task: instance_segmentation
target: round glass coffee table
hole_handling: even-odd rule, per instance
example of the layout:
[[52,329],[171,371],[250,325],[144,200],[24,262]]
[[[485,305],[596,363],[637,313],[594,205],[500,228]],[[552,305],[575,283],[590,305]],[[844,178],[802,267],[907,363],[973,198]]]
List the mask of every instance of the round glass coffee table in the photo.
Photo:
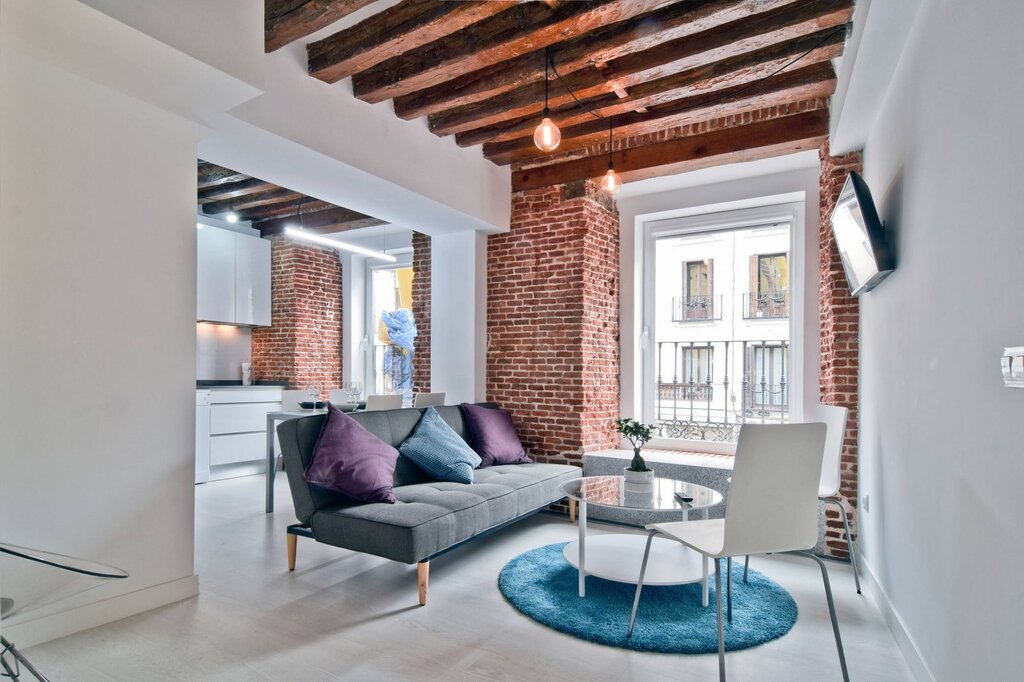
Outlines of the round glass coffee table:
[[[723,498],[719,492],[705,486],[673,479],[655,478],[648,484],[626,483],[623,476],[591,476],[567,482],[560,487],[566,496],[578,503],[579,539],[566,545],[563,552],[566,559],[579,572],[579,597],[585,597],[585,577],[591,575],[615,581],[635,584],[638,580],[647,536],[643,534],[605,534],[586,537],[587,505],[658,512],[683,512],[683,520],[690,520],[692,511],[701,511],[705,520],[710,507],[722,502]],[[664,538],[654,538],[644,585],[674,585],[702,581],[702,605],[708,605],[708,563],[706,558],[675,541]]]

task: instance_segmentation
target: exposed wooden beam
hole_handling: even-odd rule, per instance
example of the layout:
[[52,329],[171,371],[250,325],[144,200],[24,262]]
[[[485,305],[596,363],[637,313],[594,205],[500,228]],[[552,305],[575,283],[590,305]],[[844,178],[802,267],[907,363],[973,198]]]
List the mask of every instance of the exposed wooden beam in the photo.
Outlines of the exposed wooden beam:
[[222,184],[241,181],[249,178],[250,176],[207,162],[200,160],[197,164],[197,184],[199,189],[203,189]]
[[593,30],[605,25],[625,20],[669,4],[673,0],[591,0],[561,4],[553,10],[542,3],[532,2],[522,4],[439,40],[396,56],[353,77],[354,95],[368,102],[377,102],[403,95],[453,79],[463,74],[483,68]]
[[[785,68],[789,71],[836,58],[842,53],[844,34],[833,29],[827,30],[757,50],[651,81],[633,86],[625,98],[620,98],[617,94],[604,94],[581,100],[587,109],[582,108],[574,101],[551,110],[552,118],[561,128],[592,120],[591,112],[604,116],[613,116],[643,108],[652,107],[695,95],[706,94],[729,89],[735,86],[748,86],[767,77],[777,78],[787,73],[778,71]],[[511,120],[457,134],[456,141],[460,146],[468,146],[485,142],[503,142],[532,134],[536,124],[536,115]]]
[[302,229],[317,232],[336,232],[345,230],[387,224],[383,221],[342,207],[337,207],[309,213],[302,212],[301,219],[295,216],[291,216],[255,222],[252,226],[260,230],[262,236],[267,236],[284,233],[286,227],[301,225]]
[[[747,160],[775,155],[781,152],[815,148],[828,136],[828,111],[817,110],[747,125],[721,129],[698,135],[616,151],[611,155],[617,172],[625,176],[631,172],[667,166],[678,168],[684,163],[729,163],[740,157]],[[518,191],[598,177],[607,170],[608,156],[600,155],[521,170],[512,173],[512,190]]]
[[374,2],[374,0],[306,0],[299,2],[292,0],[265,0],[265,24],[264,28],[265,52],[270,53],[292,42],[307,36]]
[[198,191],[198,204],[240,197],[272,189],[276,187],[275,185],[256,178],[249,178],[238,182],[224,183]]
[[298,199],[301,195],[288,189],[278,188],[266,191],[239,198],[205,203],[201,206],[204,214],[211,215],[253,207],[269,205]]
[[516,3],[509,0],[475,1],[402,0],[404,1],[353,26],[307,46],[309,74],[321,80],[331,83],[374,66],[398,54],[410,51],[463,29],[472,24],[514,7]]
[[[794,4],[742,20],[729,23],[696,35],[667,42],[652,48],[611,61],[608,70],[586,69],[570,74],[551,86],[549,101],[552,108],[571,104],[574,100],[565,89],[570,89],[578,99],[587,99],[612,92],[611,81],[630,90],[646,82],[663,78],[827,29],[841,30],[853,13],[850,0],[801,0]],[[428,117],[431,130],[440,135],[457,133],[530,115],[539,116],[544,100],[544,86],[541,82],[527,85],[482,102],[457,108]]]
[[[566,75],[587,67],[607,68],[607,62],[669,41],[696,34],[723,24],[795,2],[791,0],[681,0],[668,6],[632,19],[602,27],[583,35],[557,44],[553,54],[559,74]],[[544,51],[540,49],[465,75],[444,83],[394,99],[395,114],[404,119],[411,119],[483,100],[544,79]]]
[[[295,200],[235,211],[241,221],[259,221],[279,217],[295,216],[299,202],[296,198]],[[317,211],[335,207],[334,204],[313,199],[309,197],[304,197],[302,203],[302,211],[304,216],[307,212]]]
[[[797,102],[830,97],[837,82],[831,63],[825,62],[794,71],[781,74],[775,78],[749,85],[733,87],[727,90],[693,96],[659,106],[645,113],[630,112],[616,116],[614,132],[616,138],[649,134],[702,121],[777,107]],[[605,121],[591,120],[576,125],[563,128],[559,153],[585,148],[607,141],[608,127]],[[484,156],[497,163],[506,163],[544,158],[544,154],[534,146],[531,137],[484,145]]]

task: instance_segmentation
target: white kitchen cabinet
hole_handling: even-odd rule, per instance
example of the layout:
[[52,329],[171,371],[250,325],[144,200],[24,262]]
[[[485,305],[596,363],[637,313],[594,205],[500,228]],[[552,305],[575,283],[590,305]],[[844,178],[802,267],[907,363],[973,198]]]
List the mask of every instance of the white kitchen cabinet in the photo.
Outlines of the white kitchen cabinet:
[[197,255],[197,320],[213,322],[234,323],[235,317],[235,233],[224,230],[206,226],[197,231],[198,242]]
[[257,237],[235,234],[235,320],[237,324],[260,326],[271,326],[271,242]]
[[258,237],[204,225],[198,232],[197,261],[197,321],[253,326],[271,326],[271,243]]
[[252,461],[264,456],[266,445],[266,436],[265,431],[261,433],[247,433],[217,436],[210,439],[210,466],[217,466]]
[[[214,480],[255,473],[264,469],[267,432],[267,414],[282,410],[282,388],[274,386],[234,386],[197,390],[197,459],[202,452],[208,462],[208,472],[204,480]],[[205,426],[200,426],[200,410],[205,410]]]

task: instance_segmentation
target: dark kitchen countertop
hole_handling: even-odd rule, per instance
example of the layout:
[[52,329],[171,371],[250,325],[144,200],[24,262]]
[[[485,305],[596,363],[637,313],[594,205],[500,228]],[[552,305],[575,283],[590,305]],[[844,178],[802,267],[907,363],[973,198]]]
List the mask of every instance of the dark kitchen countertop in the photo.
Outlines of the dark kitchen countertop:
[[[234,387],[243,387],[241,380],[200,380],[196,379],[196,389],[211,388]],[[254,382],[251,386],[247,386],[244,388],[257,387],[278,387],[287,388],[287,381],[265,381],[259,380]]]

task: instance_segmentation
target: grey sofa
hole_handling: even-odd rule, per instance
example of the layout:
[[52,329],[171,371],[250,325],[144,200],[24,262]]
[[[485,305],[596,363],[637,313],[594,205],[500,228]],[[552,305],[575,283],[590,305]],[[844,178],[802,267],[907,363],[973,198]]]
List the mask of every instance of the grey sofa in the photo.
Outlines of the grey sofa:
[[[484,534],[494,531],[563,499],[560,484],[581,476],[581,469],[570,465],[544,464],[501,465],[475,470],[472,485],[436,481],[405,457],[399,457],[394,476],[396,504],[354,503],[303,481],[303,473],[312,459],[314,448],[326,415],[316,415],[282,422],[277,429],[298,522],[288,527],[288,568],[294,571],[298,536],[310,537],[320,542],[411,564],[418,564],[419,602],[425,604],[430,559]],[[350,415],[377,436],[397,448],[414,430],[424,410],[412,408],[382,411],[354,413]],[[443,419],[469,443],[467,426],[460,406],[447,406],[436,408]]]

